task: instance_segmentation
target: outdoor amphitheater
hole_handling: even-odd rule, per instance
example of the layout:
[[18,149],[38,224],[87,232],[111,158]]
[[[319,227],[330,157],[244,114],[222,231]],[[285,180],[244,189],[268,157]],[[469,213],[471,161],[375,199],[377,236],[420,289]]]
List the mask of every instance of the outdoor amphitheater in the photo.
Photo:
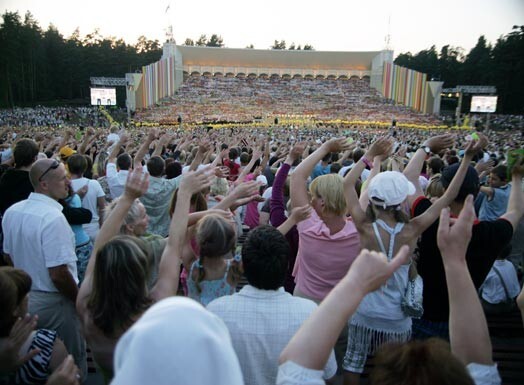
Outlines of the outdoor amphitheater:
[[179,46],[173,43],[165,43],[161,60],[144,67],[141,73],[126,73],[127,107],[135,113],[134,120],[146,124],[174,125],[181,121],[187,124],[249,124],[253,123],[270,124],[278,121],[282,124],[308,125],[315,124],[375,124],[388,125],[395,119],[403,124],[431,127],[437,127],[441,124],[438,119],[442,82],[430,81],[425,74],[393,65],[393,51],[356,52],[287,51]]

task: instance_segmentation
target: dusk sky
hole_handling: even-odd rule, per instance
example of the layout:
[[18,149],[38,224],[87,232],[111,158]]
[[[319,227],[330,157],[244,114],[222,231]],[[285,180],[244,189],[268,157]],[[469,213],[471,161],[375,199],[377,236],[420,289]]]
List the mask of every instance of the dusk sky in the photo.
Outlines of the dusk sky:
[[256,49],[268,49],[276,39],[299,45],[310,44],[318,51],[373,51],[385,49],[385,35],[391,36],[390,46],[397,54],[408,51],[415,53],[436,44],[438,51],[445,43],[464,48],[467,53],[475,44],[480,35],[484,35],[488,41],[494,44],[499,37],[510,32],[513,25],[524,25],[524,0],[444,0],[436,1],[418,0],[379,0],[357,1],[328,0],[318,1],[278,0],[252,1],[246,0],[194,1],[153,0],[149,1],[123,0],[92,0],[86,1],[44,0],[0,0],[0,11],[19,11],[22,17],[29,10],[44,30],[52,22],[66,38],[79,26],[82,37],[99,27],[102,36],[113,36],[124,39],[127,43],[134,44],[141,35],[164,42],[167,25],[172,25],[177,43],[182,44],[187,37],[197,40],[202,33],[208,36],[214,33],[221,35],[226,46],[232,48],[243,48],[252,43]]

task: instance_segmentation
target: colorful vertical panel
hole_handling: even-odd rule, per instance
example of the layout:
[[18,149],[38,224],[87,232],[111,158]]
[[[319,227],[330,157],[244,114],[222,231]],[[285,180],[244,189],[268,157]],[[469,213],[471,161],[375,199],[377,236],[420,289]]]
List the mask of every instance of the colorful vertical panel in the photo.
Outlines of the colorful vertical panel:
[[385,98],[393,100],[397,103],[413,109],[420,112],[427,113],[427,92],[429,92],[429,88],[427,84],[427,75],[419,72],[395,65],[390,62],[385,62],[383,68],[383,74],[382,93]]
[[174,57],[170,57],[143,67],[142,66],[143,82],[143,91],[141,100],[142,104],[142,108],[150,107],[157,103],[161,99],[174,94],[175,90],[175,61]]

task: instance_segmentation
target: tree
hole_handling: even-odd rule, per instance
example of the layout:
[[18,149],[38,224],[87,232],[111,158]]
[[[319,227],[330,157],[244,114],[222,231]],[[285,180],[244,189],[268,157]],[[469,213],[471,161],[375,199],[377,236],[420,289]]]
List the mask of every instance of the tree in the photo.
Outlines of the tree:
[[269,47],[272,49],[279,50],[285,50],[286,48],[286,44],[285,40],[281,40],[280,42],[276,40],[275,39],[273,46]]
[[470,51],[466,58],[462,67],[462,79],[465,83],[464,84],[480,85],[485,84],[489,84],[492,77],[491,72],[491,47],[487,42],[484,36],[480,36],[475,47]]
[[194,46],[195,44],[193,40],[189,38],[186,38],[184,44],[186,46]]
[[254,45],[252,44],[249,45],[244,48],[249,49],[254,49]]
[[294,42],[292,43],[291,44],[288,49],[289,50],[295,50],[296,48]]
[[206,42],[206,46],[211,47],[222,47],[224,46],[222,37],[217,35],[218,34],[214,34],[210,37],[209,41]]
[[195,43],[196,46],[206,46],[207,42],[207,36],[204,34],[203,33]]
[[303,50],[314,50],[313,46],[308,44],[305,44],[303,48]]

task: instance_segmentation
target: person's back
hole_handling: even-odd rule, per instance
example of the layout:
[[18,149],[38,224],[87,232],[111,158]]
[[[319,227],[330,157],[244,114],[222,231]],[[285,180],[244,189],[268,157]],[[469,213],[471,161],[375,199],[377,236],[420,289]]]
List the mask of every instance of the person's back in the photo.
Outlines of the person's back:
[[[273,227],[265,225],[251,231],[243,246],[242,255],[244,271],[249,284],[243,287],[241,291],[231,296],[221,297],[208,304],[207,309],[218,316],[224,321],[230,332],[234,349],[238,357],[246,385],[275,385],[278,368],[278,359],[282,350],[302,324],[318,306],[312,300],[292,296],[284,290],[282,286],[286,275],[289,250],[289,246],[283,235]],[[324,371],[324,378],[331,378],[337,370],[333,353]]]
[[170,220],[169,211],[169,207],[173,193],[178,186],[182,176],[179,176],[173,179],[167,179],[161,178],[165,168],[163,159],[159,156],[154,156],[148,161],[147,165],[150,176],[150,183],[147,191],[140,199],[144,206],[149,217],[148,232],[166,237],[168,234]]

